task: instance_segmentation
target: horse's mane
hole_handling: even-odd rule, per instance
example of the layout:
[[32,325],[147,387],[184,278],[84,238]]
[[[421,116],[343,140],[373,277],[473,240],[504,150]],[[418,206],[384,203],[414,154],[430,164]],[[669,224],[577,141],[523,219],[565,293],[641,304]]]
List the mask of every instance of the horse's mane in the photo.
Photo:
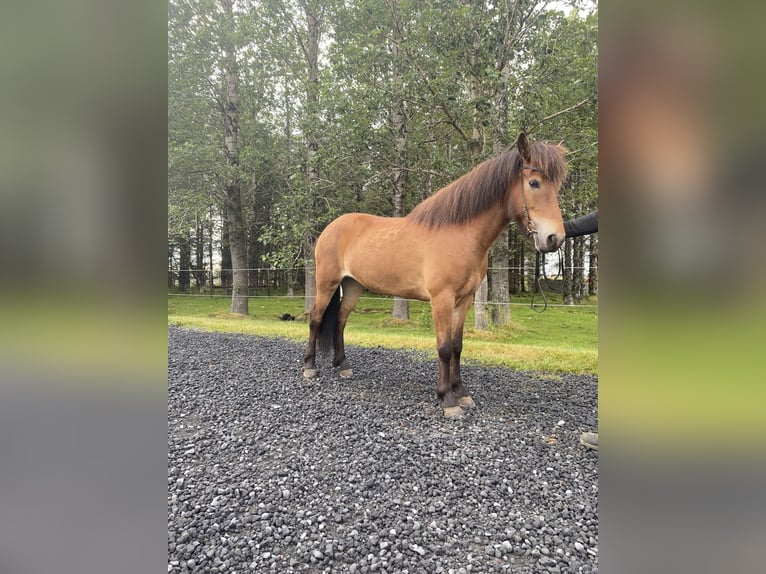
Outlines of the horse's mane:
[[[431,228],[435,228],[450,224],[462,224],[476,217],[499,203],[504,197],[510,183],[516,179],[524,163],[518,151],[514,149],[494,158],[482,162],[469,172],[440,190],[413,208],[408,217]],[[539,169],[541,174],[558,186],[567,175],[567,164],[564,158],[566,149],[561,146],[542,142],[536,142],[530,145],[531,160],[529,163]]]

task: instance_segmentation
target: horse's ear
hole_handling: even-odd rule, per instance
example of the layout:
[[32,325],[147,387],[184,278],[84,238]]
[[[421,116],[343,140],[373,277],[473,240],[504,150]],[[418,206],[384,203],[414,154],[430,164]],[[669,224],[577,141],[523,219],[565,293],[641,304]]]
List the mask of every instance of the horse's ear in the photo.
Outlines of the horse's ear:
[[527,162],[531,162],[530,143],[527,137],[524,132],[520,132],[517,138],[517,148],[522,158]]

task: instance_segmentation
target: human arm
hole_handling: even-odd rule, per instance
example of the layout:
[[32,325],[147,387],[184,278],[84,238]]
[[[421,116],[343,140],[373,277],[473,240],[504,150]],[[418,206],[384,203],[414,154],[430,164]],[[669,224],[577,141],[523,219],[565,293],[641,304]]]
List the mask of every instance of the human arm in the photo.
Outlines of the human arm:
[[564,225],[566,237],[575,237],[583,235],[586,235],[598,232],[598,209],[588,214],[571,220],[564,221]]

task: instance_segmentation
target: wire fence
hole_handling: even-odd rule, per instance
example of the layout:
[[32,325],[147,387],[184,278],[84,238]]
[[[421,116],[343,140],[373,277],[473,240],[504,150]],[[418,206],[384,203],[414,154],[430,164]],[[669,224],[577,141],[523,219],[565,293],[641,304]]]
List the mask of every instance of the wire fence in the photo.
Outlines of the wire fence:
[[[204,294],[169,292],[167,296],[176,297],[217,298],[232,299],[232,294]],[[282,299],[289,298],[297,301],[303,299],[304,295],[297,295],[290,297],[283,295],[249,295],[245,297],[249,300],[266,299],[274,299],[278,298]],[[519,306],[526,307],[530,306],[530,302],[505,302],[488,300],[483,302],[490,306],[505,307]],[[359,301],[368,300],[379,300],[382,298],[389,298],[393,301],[393,297],[379,295],[377,296],[361,296]],[[568,304],[561,304],[547,303],[547,307],[566,307],[570,308],[574,305]],[[587,308],[598,308],[598,305],[580,303],[573,306]],[[422,302],[415,299],[404,299],[410,302]]]
[[[303,292],[305,273],[313,273],[316,269],[307,267],[282,268],[270,267],[256,267],[239,269],[215,268],[212,273],[209,268],[168,269],[168,296],[206,298],[232,298],[232,276],[235,271],[246,271],[249,276],[248,295],[240,295],[249,299],[290,298],[298,300],[306,298]],[[502,270],[521,274],[521,285],[517,284],[521,292],[513,295],[535,295],[535,269],[534,264],[522,267],[492,267],[487,271]],[[547,277],[543,282],[543,289],[547,288],[549,292],[561,292],[563,277],[557,274],[559,270],[557,265],[556,268],[546,272]],[[589,279],[592,272],[597,272],[597,267],[580,266],[567,268],[571,270],[578,270],[583,274],[582,291],[575,299],[582,300],[589,296]],[[516,302],[487,300],[486,305],[495,307],[528,306],[530,302]],[[571,304],[547,303],[548,307],[572,307]],[[384,296],[362,296],[360,300],[375,300]],[[598,307],[598,305],[577,302],[577,307]],[[407,301],[418,301],[412,298]]]

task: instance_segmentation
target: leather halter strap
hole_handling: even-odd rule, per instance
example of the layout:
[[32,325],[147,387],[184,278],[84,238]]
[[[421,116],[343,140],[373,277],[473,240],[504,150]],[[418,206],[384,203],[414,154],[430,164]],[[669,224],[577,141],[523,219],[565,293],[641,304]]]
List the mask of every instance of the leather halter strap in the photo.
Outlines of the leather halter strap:
[[526,220],[526,227],[524,231],[528,238],[537,233],[536,227],[529,214],[525,196],[525,185],[523,170],[528,169],[535,172],[540,172],[539,168],[527,165],[522,165],[519,172],[521,183],[521,197],[522,201],[523,215]]

